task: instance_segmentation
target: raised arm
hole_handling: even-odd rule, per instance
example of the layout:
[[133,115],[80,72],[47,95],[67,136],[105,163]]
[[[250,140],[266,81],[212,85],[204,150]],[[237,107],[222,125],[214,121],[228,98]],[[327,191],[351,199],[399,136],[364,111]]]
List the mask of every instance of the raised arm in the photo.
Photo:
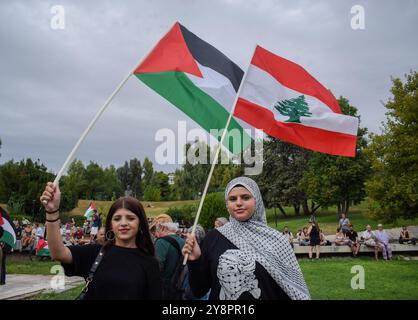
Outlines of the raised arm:
[[61,262],[68,264],[72,263],[72,257],[71,252],[68,248],[64,246],[60,232],[60,222],[59,209],[61,193],[60,194],[59,186],[54,186],[52,182],[48,182],[46,187],[43,193],[40,198],[41,202],[45,200],[48,202],[44,206],[46,213],[46,221],[45,225],[47,230],[48,244],[49,249],[52,259]]

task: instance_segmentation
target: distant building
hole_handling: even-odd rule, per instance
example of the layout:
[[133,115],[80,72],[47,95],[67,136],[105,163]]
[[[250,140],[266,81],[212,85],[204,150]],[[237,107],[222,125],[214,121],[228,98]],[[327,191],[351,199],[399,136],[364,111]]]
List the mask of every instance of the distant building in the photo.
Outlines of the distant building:
[[168,183],[169,185],[173,185],[175,183],[174,181],[174,177],[175,177],[174,173],[169,173],[168,176]]

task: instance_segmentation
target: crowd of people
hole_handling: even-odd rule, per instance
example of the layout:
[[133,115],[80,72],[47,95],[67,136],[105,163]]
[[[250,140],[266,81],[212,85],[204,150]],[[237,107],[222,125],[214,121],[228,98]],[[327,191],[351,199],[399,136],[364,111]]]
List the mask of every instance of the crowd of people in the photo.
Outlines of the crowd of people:
[[[338,223],[335,235],[335,241],[328,240],[320,228],[316,220],[310,221],[307,226],[297,231],[295,239],[292,233],[286,225],[282,232],[288,239],[293,248],[295,242],[300,246],[309,246],[308,255],[309,259],[313,259],[313,252],[318,260],[320,256],[320,247],[332,245],[339,246],[346,246],[350,247],[353,257],[358,257],[362,245],[369,247],[374,249],[375,258],[377,261],[380,250],[384,260],[388,260],[392,259],[392,252],[390,244],[391,238],[388,232],[384,230],[382,224],[377,224],[377,230],[373,231],[370,224],[367,225],[365,230],[360,235],[354,229],[353,225],[343,213]],[[406,226],[402,226],[398,240],[399,244],[416,244],[416,239],[409,231]]]
[[[257,184],[251,178],[239,177],[230,181],[225,190],[225,200],[230,219],[219,217],[213,223],[213,228],[206,231],[198,224],[195,229],[181,227],[166,213],[153,218],[147,218],[142,204],[133,197],[122,197],[113,203],[102,226],[101,215],[95,211],[93,219],[78,227],[74,220],[61,223],[59,211],[61,196],[58,186],[48,183],[40,199],[44,203],[46,219],[45,228],[37,224],[30,225],[27,221],[16,224],[22,246],[33,246],[37,240],[47,238],[51,258],[61,263],[67,276],[81,276],[87,280],[79,299],[180,299],[191,300],[198,299],[221,300],[256,299],[310,299],[310,295],[294,251],[295,244],[309,247],[309,259],[319,259],[322,245],[350,246],[353,256],[357,256],[362,244],[375,248],[376,259],[380,250],[385,259],[391,259],[392,255],[389,236],[380,223],[374,232],[369,224],[360,236],[354,229],[348,218],[342,215],[333,241],[327,240],[316,219],[310,219],[308,225],[297,232],[295,238],[287,226],[280,232],[268,226],[262,198]],[[398,242],[415,244],[416,240],[404,226]]]

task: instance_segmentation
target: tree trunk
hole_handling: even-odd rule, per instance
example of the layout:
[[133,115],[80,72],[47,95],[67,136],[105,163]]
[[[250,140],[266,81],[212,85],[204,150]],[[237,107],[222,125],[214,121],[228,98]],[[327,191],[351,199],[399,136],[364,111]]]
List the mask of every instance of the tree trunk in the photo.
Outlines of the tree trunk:
[[302,205],[304,213],[305,216],[309,216],[311,213],[310,209],[309,211],[308,200],[306,199],[304,199],[302,203]]
[[315,203],[313,200],[311,203],[311,214],[314,214],[317,210],[318,209],[319,209],[321,205],[317,204],[319,205],[315,205]]
[[339,203],[338,202],[337,207],[338,212],[337,212],[340,217],[342,211],[341,210],[341,203]]
[[287,215],[285,211],[281,205],[279,202],[278,207],[280,211],[283,215],[285,217],[287,217]]
[[300,216],[300,205],[298,204],[296,205],[295,203],[293,206],[294,208],[295,216]]

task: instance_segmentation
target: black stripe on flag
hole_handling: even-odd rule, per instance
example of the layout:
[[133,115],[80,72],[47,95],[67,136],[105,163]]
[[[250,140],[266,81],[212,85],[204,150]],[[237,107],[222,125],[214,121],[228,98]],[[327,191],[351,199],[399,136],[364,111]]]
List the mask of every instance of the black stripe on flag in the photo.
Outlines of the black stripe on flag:
[[195,59],[202,65],[212,69],[217,72],[223,75],[231,81],[232,85],[237,92],[244,73],[239,67],[220,51],[195,35],[182,25],[180,23],[180,27],[185,41],[189,50]]

